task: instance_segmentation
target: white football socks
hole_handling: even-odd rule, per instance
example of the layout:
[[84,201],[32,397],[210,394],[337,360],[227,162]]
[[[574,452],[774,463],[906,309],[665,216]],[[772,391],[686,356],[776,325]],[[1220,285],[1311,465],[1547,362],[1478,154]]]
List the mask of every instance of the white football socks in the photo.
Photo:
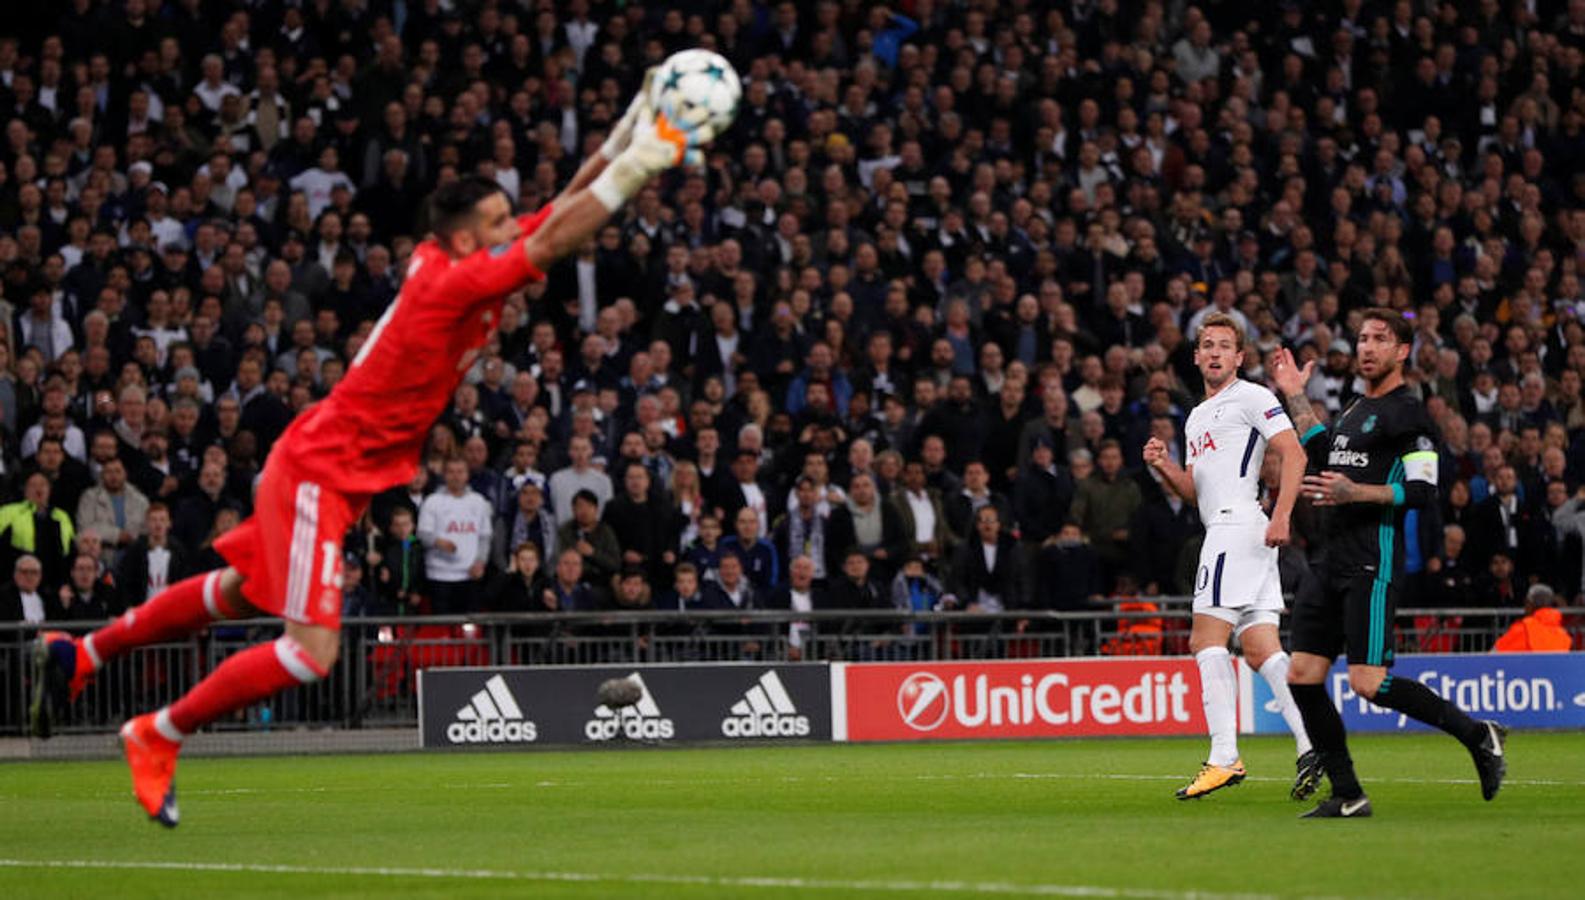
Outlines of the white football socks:
[[1207,761],[1213,765],[1229,767],[1238,760],[1236,711],[1237,697],[1237,682],[1231,656],[1225,647],[1214,647],[1200,651],[1195,657],[1200,669],[1203,707],[1211,739],[1211,752]]
[[1297,755],[1302,756],[1313,748],[1305,729],[1302,716],[1293,699],[1286,680],[1289,668],[1290,658],[1286,652],[1278,651],[1270,656],[1258,671],[1268,684],[1278,704],[1282,716],[1296,740]]

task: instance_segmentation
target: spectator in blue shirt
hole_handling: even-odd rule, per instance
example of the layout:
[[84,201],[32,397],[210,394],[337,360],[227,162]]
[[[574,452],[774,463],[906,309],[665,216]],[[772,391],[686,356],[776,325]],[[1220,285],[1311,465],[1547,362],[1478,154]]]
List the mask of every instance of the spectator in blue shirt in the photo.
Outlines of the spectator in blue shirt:
[[703,515],[699,521],[699,531],[697,539],[686,548],[683,555],[683,561],[693,566],[702,582],[715,581],[717,577],[722,553],[722,526],[720,518],[714,515]]
[[760,591],[767,591],[780,583],[781,576],[778,555],[774,546],[762,536],[759,516],[755,509],[745,507],[737,513],[735,521],[735,533],[721,541],[721,552],[735,554],[742,562],[747,579]]
[[787,390],[785,408],[789,415],[796,417],[804,411],[808,386],[814,382],[826,383],[829,387],[836,414],[844,418],[853,392],[852,385],[845,373],[835,367],[835,358],[831,346],[822,340],[812,345],[805,360],[807,366],[792,381]]
[[909,18],[892,13],[891,9],[883,4],[871,8],[869,15],[869,27],[873,36],[872,54],[889,69],[896,66],[899,49],[904,42],[919,29],[918,23]]

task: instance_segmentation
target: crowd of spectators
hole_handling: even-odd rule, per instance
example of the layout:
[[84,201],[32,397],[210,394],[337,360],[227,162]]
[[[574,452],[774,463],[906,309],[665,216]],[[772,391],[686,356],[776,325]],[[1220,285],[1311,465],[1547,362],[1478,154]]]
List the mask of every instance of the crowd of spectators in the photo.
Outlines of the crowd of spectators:
[[[1441,428],[1441,510],[1418,517],[1409,535],[1412,606],[1520,606],[1534,582],[1579,595],[1585,516],[1585,2],[974,0],[617,3],[567,0],[66,0],[21,9],[0,38],[0,413],[4,455],[0,616],[94,618],[140,603],[177,577],[220,564],[210,543],[245,516],[259,466],[293,416],[333,388],[398,290],[435,185],[471,172],[494,178],[524,211],[546,204],[625,106],[648,66],[689,45],[717,49],[739,69],[745,87],[737,122],[697,169],[663,177],[545,280],[508,299],[500,327],[432,434],[415,481],[380,495],[346,543],[348,614],[666,608],[1083,609],[1102,596],[1192,592],[1199,519],[1139,464],[1142,444],[1157,435],[1182,459],[1182,422],[1201,390],[1190,343],[1205,315],[1226,311],[1248,331],[1247,378],[1263,380],[1265,355],[1282,344],[1320,365],[1309,395],[1331,417],[1359,391],[1350,348],[1359,310],[1375,304],[1402,310],[1415,323],[1409,382]],[[1297,571],[1314,526],[1302,511],[1284,570]]]

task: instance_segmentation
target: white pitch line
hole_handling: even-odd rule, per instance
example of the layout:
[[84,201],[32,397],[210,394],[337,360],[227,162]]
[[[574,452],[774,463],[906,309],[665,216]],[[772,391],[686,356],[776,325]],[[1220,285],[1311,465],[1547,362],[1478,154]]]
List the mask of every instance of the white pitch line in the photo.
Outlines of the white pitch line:
[[[306,787],[263,788],[257,787],[222,788],[183,790],[182,796],[202,795],[207,796],[236,795],[266,795],[282,793],[366,793],[376,791],[408,791],[407,787],[393,786],[312,786]],[[471,784],[461,783],[459,784],[443,784],[438,787],[448,790],[474,790],[483,791],[516,789],[516,785],[509,783],[489,783]],[[553,782],[541,782],[539,786],[552,786]]]
[[1002,882],[835,879],[774,876],[731,876],[603,873],[412,867],[314,866],[283,864],[71,859],[28,860],[0,858],[0,868],[62,870],[160,871],[397,878],[654,885],[880,893],[962,893],[987,895],[1110,898],[1121,900],[1270,900],[1271,895],[1173,891],[1081,885]]
[[[1060,779],[1083,780],[1093,779],[1135,781],[1175,781],[1183,779],[1181,775],[1145,775],[1106,773],[1096,774],[1052,773],[972,773],[967,775],[918,776],[922,778],[941,778],[945,780],[1002,779]],[[1383,778],[1367,778],[1366,781],[1376,783],[1434,785],[1470,785],[1479,783],[1478,779],[1442,778],[1387,777]],[[1585,787],[1585,780],[1521,779],[1504,778],[1503,786]],[[1266,776],[1249,776],[1244,780],[1255,782],[1290,783],[1292,778]]]
[[[1183,781],[1183,774],[1069,773],[983,773],[855,776],[782,776],[778,780],[784,783],[822,782],[833,783],[856,781],[967,781],[990,780],[1058,780]],[[646,779],[643,784],[659,786],[683,786],[745,784],[764,784],[764,778]],[[1477,779],[1388,777],[1367,779],[1373,783],[1441,785],[1465,785],[1478,783]],[[1518,779],[1506,778],[1503,786],[1585,787],[1584,780]],[[596,781],[535,781],[534,787],[589,787]],[[1244,780],[1255,782],[1288,783],[1293,779],[1270,776],[1250,776]]]
[[[776,780],[785,783],[822,783],[901,781],[1092,780],[1164,782],[1181,781],[1184,775],[1109,773],[1044,773],[1034,772],[982,773],[858,776],[783,776]],[[265,788],[253,787],[183,789],[182,796],[232,796],[289,794],[372,793],[384,791],[407,791],[406,787],[326,785]],[[567,788],[581,788],[611,783],[576,780],[539,780],[520,785],[502,782],[442,785],[448,790],[467,791]],[[702,778],[698,779],[644,779],[646,785],[662,787],[692,787],[710,785],[765,784],[764,778]],[[1478,783],[1476,779],[1391,777],[1367,779],[1372,783],[1426,785],[1470,785]],[[1531,779],[1506,778],[1503,787],[1585,787],[1585,780]],[[1245,781],[1260,783],[1288,783],[1291,779],[1273,776],[1248,776]],[[3,793],[0,798],[10,800],[23,799],[21,794]]]

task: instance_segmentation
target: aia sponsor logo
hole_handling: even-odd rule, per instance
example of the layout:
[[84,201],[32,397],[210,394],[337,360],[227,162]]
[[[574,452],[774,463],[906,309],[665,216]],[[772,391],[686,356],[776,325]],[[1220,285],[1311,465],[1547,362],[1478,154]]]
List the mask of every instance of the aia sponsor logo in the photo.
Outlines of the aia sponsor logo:
[[1192,460],[1208,452],[1215,451],[1217,447],[1210,431],[1206,431],[1201,437],[1188,440],[1188,448]]

